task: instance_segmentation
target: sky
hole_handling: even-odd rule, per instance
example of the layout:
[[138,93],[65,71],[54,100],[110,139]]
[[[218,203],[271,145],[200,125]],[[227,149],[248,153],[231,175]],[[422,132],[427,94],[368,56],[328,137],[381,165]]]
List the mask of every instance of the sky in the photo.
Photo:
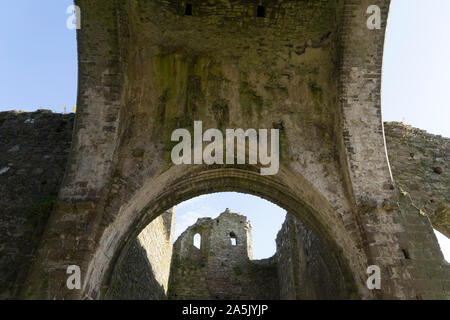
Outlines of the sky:
[[74,3],[70,0],[16,0],[12,1],[0,1],[0,111],[13,109],[18,110],[33,111],[37,109],[48,109],[63,113],[62,105],[66,105],[68,110],[76,105],[77,85],[77,66],[76,31],[67,29],[66,22],[70,15],[65,12],[68,6]]
[[382,105],[384,121],[401,121],[434,134],[450,137],[450,4],[450,0],[392,0],[387,30],[384,54],[382,88]]
[[[450,9],[450,0],[392,0],[386,38],[383,72],[382,95],[383,118],[387,121],[400,121],[432,133],[450,137],[450,20],[448,16]],[[77,65],[76,32],[67,28],[66,23],[70,16],[66,11],[69,6],[73,4],[72,0],[16,0],[12,2],[0,1],[0,111],[13,110],[34,111],[38,109],[48,109],[62,113],[64,104],[68,112],[76,105],[77,85]],[[284,219],[284,210],[262,199],[246,195],[231,193],[220,193],[194,198],[177,206],[177,235],[184,228],[195,222],[198,217],[208,216],[215,217],[228,207],[249,217],[253,227],[253,245],[255,258],[263,258],[271,256],[275,250],[275,237]],[[438,238],[447,260],[450,261],[450,240],[437,233]]]

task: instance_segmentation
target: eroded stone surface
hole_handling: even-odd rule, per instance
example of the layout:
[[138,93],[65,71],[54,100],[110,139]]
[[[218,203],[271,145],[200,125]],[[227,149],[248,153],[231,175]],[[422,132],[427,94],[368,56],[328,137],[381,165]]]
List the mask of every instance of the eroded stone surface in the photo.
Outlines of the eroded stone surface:
[[397,184],[403,191],[408,193],[416,207],[429,216],[435,229],[436,229],[450,238],[450,209],[449,205],[450,201],[449,197],[450,193],[450,139],[443,137],[430,134],[423,130],[418,129],[399,123],[391,123],[385,126],[386,140],[388,151],[389,159],[394,177]]

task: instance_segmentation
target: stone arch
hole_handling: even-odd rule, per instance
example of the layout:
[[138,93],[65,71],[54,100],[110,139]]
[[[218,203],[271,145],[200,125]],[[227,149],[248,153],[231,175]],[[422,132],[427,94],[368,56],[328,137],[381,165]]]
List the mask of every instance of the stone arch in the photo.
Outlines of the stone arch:
[[[362,298],[403,298],[448,296],[438,278],[423,285],[426,267],[441,268],[442,254],[434,249],[428,258],[424,254],[424,242],[414,236],[417,229],[432,247],[436,241],[427,234],[432,231],[428,220],[419,216],[412,206],[399,208],[400,199],[393,184],[386,155],[381,113],[380,88],[385,24],[390,1],[326,1],[312,7],[303,1],[283,1],[305,19],[250,19],[242,25],[226,17],[235,14],[231,8],[202,7],[197,17],[208,21],[209,29],[197,19],[179,19],[178,1],[117,1],[97,2],[77,0],[85,26],[78,31],[79,73],[78,109],[71,155],[56,208],[51,217],[23,297],[47,299],[97,297],[103,281],[122,246],[158,214],[183,200],[205,193],[233,190],[262,196],[301,218],[306,226],[327,241],[355,283]],[[284,132],[281,136],[281,169],[275,177],[261,177],[255,167],[168,167],[166,134],[175,128],[192,126],[192,120],[203,120],[207,126],[218,127],[228,124],[234,127],[279,128]],[[66,267],[71,264],[79,264],[83,271],[84,289],[80,292],[69,292],[66,287]],[[365,285],[367,264],[380,266],[386,281],[379,293],[369,292]],[[367,30],[366,25],[366,8],[377,3],[382,9],[383,21],[381,30]],[[262,45],[256,35],[262,27],[276,32],[266,32],[269,37]],[[413,258],[406,262],[402,249],[409,249]],[[278,39],[275,35],[281,30],[285,37]],[[160,19],[159,12],[164,12],[167,19]],[[175,28],[170,32],[159,32],[169,27]],[[177,77],[164,77],[169,71]],[[168,98],[166,88],[173,88]],[[202,80],[210,85],[201,88]],[[238,46],[242,55],[235,54]],[[293,74],[293,66],[300,67]]]
[[259,175],[259,170],[255,167],[249,170],[230,168],[209,168],[205,166],[180,166],[173,167],[156,179],[148,182],[131,197],[130,201],[120,208],[117,217],[103,234],[95,251],[90,259],[85,278],[83,290],[83,295],[95,298],[101,297],[100,288],[107,283],[115,262],[126,247],[127,243],[138,235],[140,231],[162,212],[181,202],[203,194],[230,191],[246,193],[259,196],[280,206],[298,218],[319,237],[335,256],[345,281],[353,295],[363,296],[368,295],[361,283],[357,283],[355,276],[364,272],[363,268],[354,264],[353,256],[359,251],[352,245],[354,243],[339,220],[338,215],[328,202],[307,180],[285,167],[281,168],[279,175],[273,177]]

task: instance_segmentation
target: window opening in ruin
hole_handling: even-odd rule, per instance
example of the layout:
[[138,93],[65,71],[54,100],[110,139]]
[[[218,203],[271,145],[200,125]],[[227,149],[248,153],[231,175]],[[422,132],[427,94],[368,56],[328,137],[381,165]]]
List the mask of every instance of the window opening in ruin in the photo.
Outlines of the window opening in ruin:
[[266,17],[266,10],[264,6],[260,5],[257,8],[257,17]]
[[405,258],[406,259],[410,259],[410,257],[408,251],[406,249],[402,249],[403,254]]
[[194,235],[193,244],[196,248],[200,249],[201,247],[201,235],[198,233]]
[[236,246],[237,244],[237,240],[236,236],[232,231],[230,234],[230,238],[231,244],[232,246]]
[[192,16],[193,15],[192,10],[192,4],[188,3],[187,5],[186,3],[185,14],[185,15],[190,16]]

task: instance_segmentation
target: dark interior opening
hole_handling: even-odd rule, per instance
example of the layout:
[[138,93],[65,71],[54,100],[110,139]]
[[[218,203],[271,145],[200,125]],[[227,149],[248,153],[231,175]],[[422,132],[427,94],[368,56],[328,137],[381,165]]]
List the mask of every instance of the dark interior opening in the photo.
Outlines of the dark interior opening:
[[406,249],[402,249],[403,254],[406,260],[407,258],[407,260],[410,259],[410,256],[407,250]]
[[264,6],[260,5],[257,8],[257,17],[266,17],[266,8]]
[[186,5],[185,11],[185,15],[192,16],[192,4],[188,3]]

